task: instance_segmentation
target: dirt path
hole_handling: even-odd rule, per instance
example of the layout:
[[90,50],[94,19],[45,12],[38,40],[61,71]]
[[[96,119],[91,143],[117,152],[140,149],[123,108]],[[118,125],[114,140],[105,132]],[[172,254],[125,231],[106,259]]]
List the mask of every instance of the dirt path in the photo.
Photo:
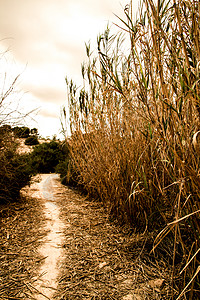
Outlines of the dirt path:
[[155,299],[169,299],[168,291],[169,287],[167,283],[166,272],[165,268],[158,268],[158,265],[148,261],[149,254],[152,244],[152,237],[148,234],[132,234],[128,228],[119,228],[118,224],[111,223],[108,216],[100,203],[93,202],[82,196],[76,191],[62,185],[57,174],[42,174],[39,180],[35,180],[31,186],[26,190],[28,197],[37,198],[44,208],[44,216],[46,217],[45,226],[42,230],[47,230],[47,235],[42,239],[41,244],[38,249],[39,253],[44,257],[43,262],[38,271],[39,277],[32,285],[34,292],[34,299],[41,300],[47,299],[70,300],[90,300],[107,300],[111,299],[130,300]]
[[38,248],[39,252],[44,258],[43,264],[40,269],[40,278],[34,286],[38,292],[35,296],[37,300],[51,299],[57,287],[57,280],[59,272],[59,264],[58,264],[61,260],[61,246],[63,242],[63,237],[64,223],[61,221],[59,208],[54,193],[57,187],[58,183],[58,175],[54,174],[48,175],[43,174],[39,183],[34,183],[35,194],[32,196],[36,196],[44,202],[44,212],[46,219],[46,229],[48,233],[39,249]]

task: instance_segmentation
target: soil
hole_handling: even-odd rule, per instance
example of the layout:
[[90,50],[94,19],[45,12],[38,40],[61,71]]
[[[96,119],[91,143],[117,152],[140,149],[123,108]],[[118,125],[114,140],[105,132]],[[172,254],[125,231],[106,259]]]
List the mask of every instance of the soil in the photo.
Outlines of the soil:
[[170,286],[169,281],[170,275],[164,261],[158,261],[149,254],[152,246],[153,237],[151,233],[137,234],[126,227],[121,227],[116,223],[110,221],[107,213],[100,203],[94,201],[82,195],[77,191],[61,184],[58,175],[52,174],[43,174],[34,178],[31,186],[23,189],[22,194],[26,201],[12,206],[1,208],[1,239],[0,248],[1,252],[0,259],[0,299],[67,299],[119,299],[123,300],[146,299],[170,299]]

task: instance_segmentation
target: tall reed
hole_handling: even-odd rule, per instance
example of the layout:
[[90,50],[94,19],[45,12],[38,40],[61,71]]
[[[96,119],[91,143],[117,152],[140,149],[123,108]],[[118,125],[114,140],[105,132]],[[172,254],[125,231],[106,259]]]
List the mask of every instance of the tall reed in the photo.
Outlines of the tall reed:
[[[174,1],[158,0],[156,4],[151,0],[144,0],[140,5],[136,21],[133,21],[131,4],[125,8],[125,18],[120,20],[120,35],[111,36],[109,28],[97,38],[98,55],[91,55],[90,45],[86,45],[88,63],[82,65],[83,87],[80,92],[73,83],[67,81],[69,101],[71,130],[70,149],[72,159],[80,182],[88,192],[100,198],[113,216],[124,223],[128,223],[139,230],[163,229],[155,240],[154,251],[158,245],[171,249],[173,256],[171,261],[173,270],[172,275],[172,284],[176,294],[180,293],[179,300],[183,295],[188,299],[194,299],[199,291],[199,261],[200,235],[199,216],[200,208],[199,199],[200,195],[199,154],[192,145],[192,137],[200,128],[200,16],[200,1]],[[177,286],[177,279],[181,275],[183,279]],[[166,238],[169,244],[163,245]]]

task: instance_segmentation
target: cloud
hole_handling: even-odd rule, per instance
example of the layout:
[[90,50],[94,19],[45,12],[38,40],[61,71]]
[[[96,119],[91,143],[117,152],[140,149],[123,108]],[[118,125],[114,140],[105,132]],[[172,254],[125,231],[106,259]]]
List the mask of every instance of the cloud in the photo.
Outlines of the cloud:
[[[26,106],[32,108],[34,105],[42,107],[42,111],[43,117],[40,122],[41,127],[46,117],[46,120],[54,118],[59,110],[60,106],[64,104],[66,99],[66,91],[65,76],[75,81],[78,85],[82,83],[81,72],[81,63],[86,60],[85,47],[84,43],[91,40],[92,48],[96,45],[96,38],[98,34],[103,32],[107,24],[108,20],[118,22],[113,12],[123,18],[123,9],[120,4],[121,2],[123,7],[130,1],[124,0],[55,0],[0,0],[0,50],[2,44],[5,48],[9,47],[13,57],[12,65],[15,60],[15,68],[18,64],[21,75],[20,80],[20,88],[26,92]],[[54,110],[49,106],[55,104]],[[10,67],[11,73],[14,68]]]
[[99,33],[99,24],[103,22],[105,26],[112,13],[111,10],[115,9],[117,1],[102,1],[85,0],[69,1],[37,0],[20,0],[16,1],[10,0],[0,0],[0,34],[3,38],[8,37],[13,39],[12,42],[7,39],[7,43],[11,43],[12,47],[17,59],[25,61],[29,63],[34,63],[54,59],[58,59],[58,53],[55,51],[59,44],[65,44],[67,54],[74,50],[76,55],[78,47],[84,48],[84,41],[94,37]]
[[54,118],[58,119],[58,114],[55,112],[49,111],[45,109],[43,109],[39,111],[39,115],[43,117]]
[[33,95],[35,97],[42,100],[43,102],[54,103],[61,105],[65,102],[66,98],[66,96],[64,92],[60,89],[55,87],[46,86],[32,86],[28,87],[27,85],[27,91]]
[[67,0],[61,0],[57,1],[53,0],[19,0],[15,1],[11,0],[0,0],[0,38],[8,38],[2,42],[10,47],[14,55],[16,60],[22,63],[41,68],[45,65],[53,63],[63,65],[70,73],[79,74],[81,62],[85,59],[85,49],[84,42],[91,40],[96,43],[96,36],[105,29],[108,19],[113,16],[112,11],[119,10],[120,2],[112,0],[103,0],[99,1],[87,0]]

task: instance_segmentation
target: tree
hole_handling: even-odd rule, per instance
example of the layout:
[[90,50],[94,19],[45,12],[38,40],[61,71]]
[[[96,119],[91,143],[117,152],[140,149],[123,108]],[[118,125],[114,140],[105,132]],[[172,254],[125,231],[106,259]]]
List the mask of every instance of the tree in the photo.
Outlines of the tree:
[[12,127],[10,125],[4,124],[6,125],[2,125],[0,128],[0,135],[7,133],[12,131]]
[[19,138],[28,138],[30,133],[31,132],[29,128],[24,126],[21,127],[17,126],[18,127],[14,127],[13,130],[15,136]]
[[30,133],[33,135],[37,135],[36,136],[38,135],[38,129],[36,128],[32,128]]

